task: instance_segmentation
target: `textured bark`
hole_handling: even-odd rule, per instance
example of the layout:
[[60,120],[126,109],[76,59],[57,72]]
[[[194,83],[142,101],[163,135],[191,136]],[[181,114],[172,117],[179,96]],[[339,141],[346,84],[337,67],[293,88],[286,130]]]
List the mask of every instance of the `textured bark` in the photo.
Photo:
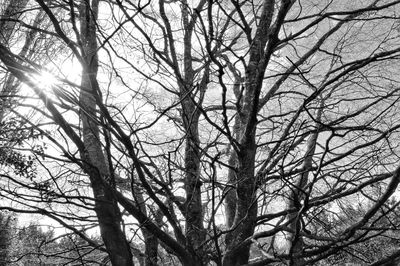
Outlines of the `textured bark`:
[[[288,209],[295,208],[297,211],[290,214],[287,217],[288,221],[294,221],[290,223],[288,227],[292,232],[288,232],[288,252],[294,256],[298,256],[301,255],[304,245],[303,239],[299,234],[302,226],[301,223],[301,215],[302,201],[304,200],[306,193],[305,189],[308,183],[309,173],[310,175],[310,169],[312,165],[312,158],[315,150],[315,146],[317,139],[317,133],[313,133],[309,138],[307,142],[306,154],[303,165],[304,172],[300,174],[299,178],[291,189],[289,196],[288,203]],[[300,258],[296,258],[293,265],[301,265],[304,261]]]
[[8,261],[10,261],[10,249],[12,241],[13,235],[13,231],[15,224],[13,224],[13,216],[2,211],[0,213],[0,226],[1,224],[0,233],[0,266],[5,266],[9,265]]
[[[230,167],[228,171],[227,181],[226,194],[224,203],[225,211],[225,223],[227,228],[231,228],[233,224],[235,218],[237,197],[235,186],[236,188],[237,176],[236,170],[237,164],[237,155],[236,151],[230,142],[230,149],[228,164]],[[240,73],[236,69],[233,64],[229,60],[226,56],[225,60],[229,69],[235,78],[234,85],[231,87],[237,100],[241,98],[241,85],[244,80]],[[240,132],[240,121],[239,116],[235,116],[234,120],[233,131],[232,129],[233,135],[236,141],[239,141],[238,137]]]
[[[225,216],[226,224],[227,228],[231,228],[234,222],[236,210],[237,197],[235,188],[237,179],[236,176],[236,171],[233,167],[228,170],[228,178],[227,183],[228,185],[225,200]],[[231,151],[228,163],[231,167],[235,166],[237,161],[237,156],[235,151]]]
[[111,173],[109,171],[102,149],[98,125],[98,116],[96,113],[96,102],[100,97],[100,92],[96,77],[98,69],[97,47],[96,36],[96,20],[98,12],[98,1],[94,0],[89,5],[89,1],[82,1],[80,5],[81,38],[84,54],[83,58],[85,63],[83,67],[80,98],[82,128],[83,142],[86,149],[85,153],[81,155],[86,164],[86,170],[89,174],[93,193],[96,200],[95,205],[95,211],[98,218],[101,234],[112,264],[116,266],[129,266],[133,265],[130,247],[121,228],[121,215],[116,201],[111,190],[103,185],[103,180],[110,180]]
[[291,265],[303,265],[304,259],[297,257],[302,255],[304,246],[304,242],[302,238],[299,234],[302,229],[301,211],[303,206],[307,191],[305,191],[306,185],[307,187],[312,165],[312,160],[315,152],[320,126],[318,123],[321,119],[323,104],[323,100],[317,112],[316,118],[317,124],[316,123],[317,130],[308,137],[302,168],[304,171],[295,182],[291,188],[288,198],[288,209],[296,209],[297,211],[292,213],[287,216],[288,221],[293,221],[288,226],[290,230],[288,234],[288,253],[291,254],[292,259],[290,260]]
[[[226,189],[225,206],[225,218],[226,216],[225,223],[227,228],[231,228],[234,222],[236,211],[237,196],[235,188],[237,184],[237,174],[236,170],[237,164],[237,160],[238,160],[236,152],[232,147],[231,149],[228,162],[229,167],[227,182],[228,185]],[[236,115],[233,130],[233,132],[239,133],[240,132],[238,115],[237,117]],[[235,88],[236,84],[234,87],[235,94],[239,94],[237,92],[240,88]],[[237,78],[237,86],[239,83],[239,78]],[[241,96],[236,95],[237,98]],[[237,134],[236,137],[237,139]]]
[[200,180],[200,156],[199,147],[198,124],[199,112],[191,101],[191,99],[184,99],[182,108],[183,108],[182,117],[186,131],[186,144],[184,157],[185,165],[185,185],[186,199],[185,206],[186,228],[187,247],[189,248],[191,253],[200,256],[195,260],[201,265],[201,260],[205,259],[202,254],[201,245],[205,239],[205,233],[203,223],[203,213],[201,197],[201,188],[202,184]]
[[239,110],[239,125],[237,134],[239,142],[239,150],[237,156],[237,173],[236,188],[237,202],[235,212],[235,218],[230,231],[226,236],[227,252],[223,259],[223,265],[240,265],[248,263],[249,256],[250,244],[246,245],[239,245],[246,239],[253,235],[256,223],[257,211],[257,203],[256,199],[257,181],[255,177],[255,157],[256,149],[255,136],[257,124],[257,117],[260,106],[260,96],[263,85],[264,74],[270,58],[278,42],[278,34],[284,19],[293,2],[288,0],[282,2],[273,26],[272,24],[275,6],[275,0],[269,0],[264,2],[255,34],[251,44],[248,63],[246,69],[246,74],[243,86],[245,88]]
[[255,199],[256,193],[256,184],[254,178],[255,145],[254,141],[243,153],[238,155],[238,173],[237,171],[238,178],[236,191],[237,199],[234,222],[231,228],[231,232],[227,234],[226,238],[227,248],[227,252],[223,260],[223,265],[242,265],[247,263],[249,258],[249,245],[236,249],[237,246],[254,233],[257,211],[257,203]]
[[245,81],[245,89],[239,112],[239,122],[237,137],[240,146],[237,156],[237,166],[236,193],[237,201],[235,211],[235,218],[229,232],[226,237],[227,251],[223,259],[223,265],[242,265],[248,263],[249,255],[250,245],[243,245],[239,248],[237,248],[245,239],[253,235],[255,227],[257,212],[255,169],[255,155],[256,151],[255,136],[259,99],[262,86],[262,81],[264,74],[268,59],[265,54],[265,46],[268,41],[268,33],[274,10],[274,0],[269,1],[265,1],[259,23],[250,52],[249,62],[247,66]]
[[157,266],[158,256],[158,245],[159,245],[157,237],[152,234],[147,230],[143,230],[143,234],[145,241],[145,266]]
[[203,211],[201,195],[201,189],[202,183],[200,179],[200,153],[199,148],[198,121],[199,113],[192,104],[185,100],[186,106],[182,109],[189,112],[184,112],[183,118],[187,135],[186,140],[186,144],[184,157],[185,165],[185,184],[184,184],[186,195],[185,207],[186,227],[186,237],[187,241],[186,246],[193,255],[193,260],[187,265],[203,265],[206,261],[206,259],[202,245],[205,239],[205,231],[203,223]]
[[197,104],[201,105],[201,102],[197,102],[194,96],[193,90],[200,89],[200,94],[203,88],[194,88],[194,79],[195,73],[192,63],[192,34],[194,29],[193,16],[190,16],[187,3],[183,0],[182,9],[182,15],[185,32],[184,33],[184,74],[183,81],[178,79],[178,84],[180,85],[180,89],[182,112],[181,116],[185,130],[186,135],[185,140],[185,146],[184,160],[185,166],[185,184],[184,184],[186,195],[185,210],[186,226],[185,230],[187,242],[186,246],[195,257],[189,263],[192,265],[203,265],[207,259],[204,254],[203,245],[205,238],[205,232],[203,222],[203,211],[201,195],[201,188],[202,184],[200,178],[200,146],[198,126],[200,114]]

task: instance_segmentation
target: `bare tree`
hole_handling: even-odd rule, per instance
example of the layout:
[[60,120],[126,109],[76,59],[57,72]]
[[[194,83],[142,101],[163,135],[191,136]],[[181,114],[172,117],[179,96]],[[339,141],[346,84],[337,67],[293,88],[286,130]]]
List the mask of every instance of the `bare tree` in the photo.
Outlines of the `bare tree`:
[[[1,17],[14,33],[17,25],[52,38],[52,45],[63,51],[44,60],[16,53],[3,38],[0,43],[0,59],[9,75],[32,89],[35,104],[25,101],[24,108],[38,112],[26,123],[47,138],[44,142],[52,145],[52,150],[31,149],[44,176],[29,181],[4,173],[10,184],[3,197],[18,203],[18,207],[5,207],[14,211],[40,213],[49,217],[66,227],[94,248],[106,253],[112,265],[133,265],[133,257],[146,259],[145,265],[158,265],[169,254],[183,265],[266,265],[270,264],[305,265],[324,260],[374,238],[375,234],[384,235],[399,225],[392,215],[399,203],[393,199],[399,183],[398,146],[397,141],[400,124],[397,114],[399,94],[399,33],[398,14],[400,1],[368,1],[345,3],[341,1],[191,1],[51,1],[36,0],[25,3],[30,9],[23,9],[24,18]],[[103,244],[87,236],[87,229],[99,226]],[[37,80],[50,71],[55,80],[47,88]],[[72,67],[81,69],[79,77],[68,79]],[[363,206],[354,218],[349,211],[358,204]],[[46,16],[40,21],[30,19],[39,11]],[[12,112],[23,118],[23,107]],[[13,188],[20,188],[25,194],[13,194]],[[388,257],[394,261],[399,253],[394,251]],[[28,148],[39,140],[23,143]],[[61,67],[65,61],[71,62],[69,67]],[[390,222],[380,222],[385,216]],[[52,23],[45,27],[43,20]]]

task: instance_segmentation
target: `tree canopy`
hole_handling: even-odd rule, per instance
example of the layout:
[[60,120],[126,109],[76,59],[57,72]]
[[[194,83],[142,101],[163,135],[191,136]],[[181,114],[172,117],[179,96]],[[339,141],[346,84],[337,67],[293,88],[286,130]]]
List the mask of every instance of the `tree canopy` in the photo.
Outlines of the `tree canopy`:
[[[42,221],[65,228],[67,235],[63,236],[34,229],[51,247],[41,250],[48,260],[70,257],[72,262],[90,265],[130,266],[135,265],[301,265],[353,263],[373,265],[396,262],[400,256],[398,246],[398,187],[400,180],[399,146],[400,128],[400,1],[390,0],[343,1],[339,0],[159,0],[155,1],[107,0],[0,0],[0,78],[1,82],[0,123],[0,209],[45,217]],[[92,230],[98,230],[101,237],[93,237]],[[65,245],[67,251],[60,252],[59,245]],[[387,246],[378,247],[389,239]]]

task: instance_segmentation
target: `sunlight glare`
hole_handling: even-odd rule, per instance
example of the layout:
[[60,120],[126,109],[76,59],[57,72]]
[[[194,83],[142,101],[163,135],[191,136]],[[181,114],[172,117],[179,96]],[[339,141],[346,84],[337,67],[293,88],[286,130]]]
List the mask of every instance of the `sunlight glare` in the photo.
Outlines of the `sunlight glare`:
[[50,91],[54,85],[55,85],[58,83],[58,79],[51,73],[47,71],[42,71],[38,74],[32,75],[33,82],[40,88],[43,90],[48,91]]

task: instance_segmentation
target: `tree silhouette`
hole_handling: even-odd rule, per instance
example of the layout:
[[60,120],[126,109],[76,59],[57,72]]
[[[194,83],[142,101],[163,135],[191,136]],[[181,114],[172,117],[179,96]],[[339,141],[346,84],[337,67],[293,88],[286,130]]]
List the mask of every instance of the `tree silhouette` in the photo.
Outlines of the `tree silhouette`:
[[[183,265],[265,265],[279,263],[290,265],[308,265],[325,262],[339,255],[368,258],[369,249],[355,253],[350,251],[366,242],[373,245],[380,233],[397,229],[398,220],[379,221],[394,214],[398,203],[395,196],[399,182],[398,145],[399,117],[399,1],[293,1],[289,0],[241,1],[184,0],[174,1],[101,1],[97,0],[61,1],[23,1],[17,8],[8,2],[13,15],[3,12],[11,42],[0,39],[0,57],[4,71],[4,85],[10,77],[25,89],[14,91],[21,98],[11,115],[24,122],[22,129],[33,132],[18,145],[37,168],[29,179],[5,171],[4,178],[9,184],[0,190],[2,197],[13,204],[4,209],[47,216],[72,232],[76,238],[102,253],[102,257],[113,265],[133,265],[133,256],[147,265],[179,261]],[[395,261],[399,251],[391,250],[383,255],[376,255],[376,263]],[[88,230],[99,227],[102,242],[88,237]],[[20,48],[27,41],[40,44],[31,47],[26,55]]]

